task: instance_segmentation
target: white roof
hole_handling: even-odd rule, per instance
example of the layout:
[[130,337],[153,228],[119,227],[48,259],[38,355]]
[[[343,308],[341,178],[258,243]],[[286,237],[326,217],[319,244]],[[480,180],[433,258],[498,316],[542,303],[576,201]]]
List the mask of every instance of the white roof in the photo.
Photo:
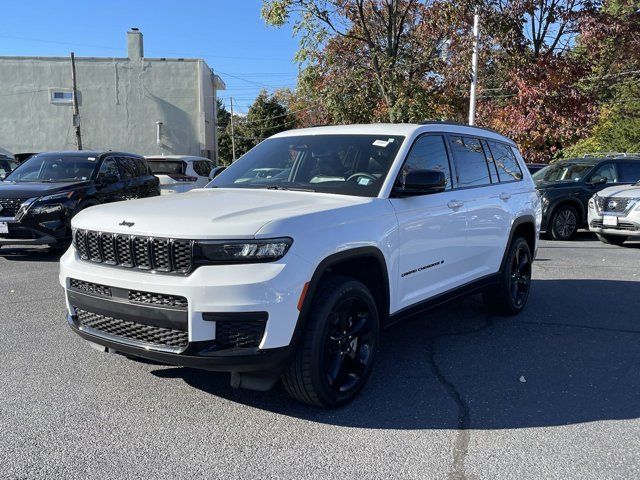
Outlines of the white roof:
[[342,125],[323,126],[290,130],[276,134],[271,138],[305,135],[365,134],[374,135],[398,135],[407,137],[426,132],[445,132],[472,135],[481,135],[482,137],[491,138],[516,145],[512,140],[492,130],[471,126],[459,124],[442,122],[433,122],[424,124],[408,123],[398,123],[396,124],[386,123]]

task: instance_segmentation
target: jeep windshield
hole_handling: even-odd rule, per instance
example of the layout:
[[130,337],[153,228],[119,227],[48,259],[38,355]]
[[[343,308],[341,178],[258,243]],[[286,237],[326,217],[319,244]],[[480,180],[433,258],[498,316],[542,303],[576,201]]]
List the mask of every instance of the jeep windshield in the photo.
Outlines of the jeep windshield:
[[596,164],[579,162],[581,163],[562,162],[547,166],[532,175],[532,178],[537,182],[556,182],[579,181],[583,180],[588,173],[594,166]]
[[98,163],[98,158],[93,156],[72,154],[68,155],[54,154],[39,154],[30,158],[19,166],[5,178],[5,181],[12,182],[53,182],[87,181],[91,179]]
[[269,139],[259,144],[230,166],[210,183],[209,187],[234,188],[245,188],[283,190],[298,190],[368,197],[377,196],[401,145],[404,140],[404,136],[336,134],[337,135],[306,135],[282,137]]

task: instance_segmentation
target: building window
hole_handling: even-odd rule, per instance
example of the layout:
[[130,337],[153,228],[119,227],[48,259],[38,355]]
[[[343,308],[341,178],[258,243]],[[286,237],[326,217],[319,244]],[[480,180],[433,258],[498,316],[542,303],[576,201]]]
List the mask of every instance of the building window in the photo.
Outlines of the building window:
[[50,97],[51,103],[58,104],[73,104],[73,94],[71,89],[50,89]]

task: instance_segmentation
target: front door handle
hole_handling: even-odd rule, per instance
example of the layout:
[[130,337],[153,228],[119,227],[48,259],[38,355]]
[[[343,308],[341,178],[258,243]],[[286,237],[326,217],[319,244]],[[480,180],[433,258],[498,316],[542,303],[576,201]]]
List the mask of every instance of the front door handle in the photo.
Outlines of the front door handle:
[[511,194],[507,193],[501,193],[499,196],[500,199],[504,201],[506,201],[510,199],[511,198]]
[[457,209],[462,207],[463,206],[463,202],[455,200],[452,200],[448,202],[447,206],[452,209]]

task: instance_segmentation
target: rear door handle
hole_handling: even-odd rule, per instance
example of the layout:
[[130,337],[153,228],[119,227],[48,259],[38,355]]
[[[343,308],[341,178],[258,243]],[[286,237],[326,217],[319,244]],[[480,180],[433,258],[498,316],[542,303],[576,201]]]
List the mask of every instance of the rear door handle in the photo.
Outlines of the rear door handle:
[[511,198],[511,194],[507,193],[501,193],[499,196],[500,199],[504,201],[506,201],[510,199]]
[[455,200],[452,200],[448,202],[447,206],[452,209],[457,209],[462,207],[463,206],[463,202]]

